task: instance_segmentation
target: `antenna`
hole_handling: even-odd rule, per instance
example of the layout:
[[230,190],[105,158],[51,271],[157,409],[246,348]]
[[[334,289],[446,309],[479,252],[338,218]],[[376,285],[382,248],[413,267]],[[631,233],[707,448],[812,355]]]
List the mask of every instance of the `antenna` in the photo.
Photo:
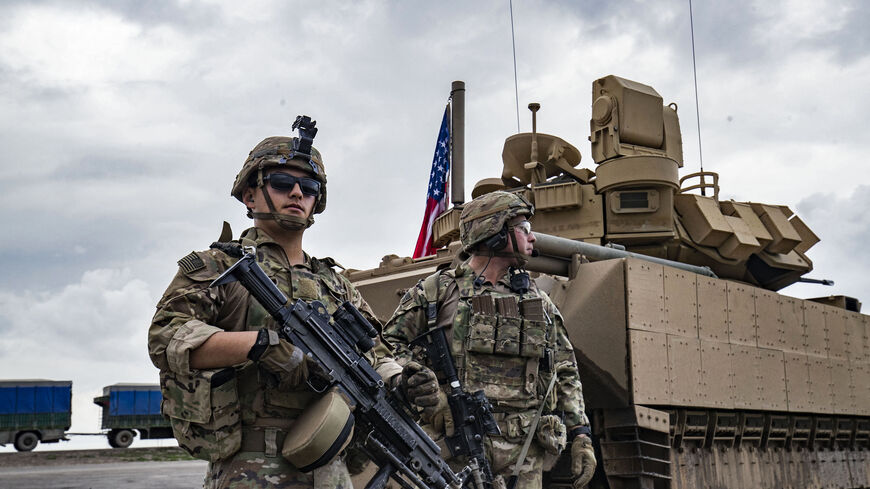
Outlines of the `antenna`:
[[513,57],[513,63],[515,79],[516,112],[517,120],[517,132],[520,133],[520,117],[519,113],[518,90],[517,72],[516,61],[516,50],[515,45],[514,24],[512,6],[512,0],[509,1],[510,8],[511,30],[512,37]]
[[697,78],[694,33],[693,21],[692,0],[689,0],[691,37],[692,45],[692,53],[695,97],[696,105],[696,117],[698,132],[699,158],[700,166],[700,181],[701,195],[705,197],[705,187],[703,161],[703,156],[701,142],[701,132],[699,110],[699,102]]

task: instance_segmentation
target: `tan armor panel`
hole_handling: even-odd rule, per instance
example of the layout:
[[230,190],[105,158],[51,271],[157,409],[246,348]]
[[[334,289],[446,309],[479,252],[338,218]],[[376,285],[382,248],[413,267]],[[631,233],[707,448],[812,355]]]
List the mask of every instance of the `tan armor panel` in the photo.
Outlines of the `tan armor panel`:
[[802,253],[806,253],[809,249],[820,241],[820,239],[796,214],[789,219],[790,223],[801,238],[801,242],[795,247],[795,251]]
[[870,316],[862,316],[863,322],[863,326],[864,332],[863,337],[864,363],[870,363]]
[[574,181],[562,183],[539,186],[533,188],[534,203],[536,211],[547,210],[555,210],[567,208],[574,208],[581,207],[583,203],[582,196],[582,189],[580,184]]
[[[579,187],[580,197],[576,206],[555,206],[559,200],[555,197],[549,200],[554,206],[543,210],[536,207],[536,213],[530,220],[533,226],[533,231],[557,235],[570,239],[597,239],[604,236],[603,204],[601,195],[595,194],[594,185],[583,185],[571,184]],[[535,198],[537,202],[537,190],[549,188],[550,186],[536,188]]]
[[674,237],[673,206],[673,192],[669,189],[660,187],[656,188],[634,188],[623,190],[606,192],[606,212],[607,234],[610,238],[625,242],[625,235],[637,235],[634,241],[641,242],[645,237],[649,241],[649,234],[655,234],[654,239],[669,238]]
[[846,321],[844,315],[846,311],[828,306],[823,306],[825,321],[825,325],[828,341],[828,357],[843,360],[848,359],[848,336],[846,328]]
[[698,338],[697,307],[697,275],[692,273],[668,267],[663,267],[664,275],[664,298],[665,328],[667,333],[692,338]]
[[729,332],[729,343],[743,345],[758,346],[755,319],[755,288],[750,286],[729,281],[726,288],[727,292],[727,321]]
[[[600,262],[586,263],[579,267],[575,279],[567,282],[557,282],[550,291],[550,296],[561,312],[569,337],[584,339],[574,346],[581,351],[577,356],[581,363],[585,357],[596,366],[608,372],[608,378],[614,381],[618,390],[625,395],[627,404],[630,390],[629,375],[626,363],[627,343],[625,281],[625,260],[609,260]],[[587,407],[594,407],[597,402],[602,402],[603,396],[596,396],[590,385],[584,381],[584,389],[586,393]],[[657,382],[667,384],[667,364],[664,360],[665,370],[654,374],[660,376]],[[581,366],[581,376],[585,369]]]
[[803,301],[790,297],[784,296],[780,296],[780,306],[781,322],[783,333],[783,350],[800,353],[806,353],[806,333],[805,329]]
[[773,292],[763,289],[755,288],[756,298],[756,321],[758,341],[758,346],[765,348],[784,349],[785,345],[783,322],[781,310],[781,303],[780,296]]
[[870,364],[864,363],[856,363],[851,365],[852,369],[853,378],[859,380],[854,383],[854,396],[857,409],[855,413],[866,416],[870,414],[870,382],[866,382],[866,378],[870,378]]
[[734,405],[733,383],[735,378],[732,367],[732,356],[730,344],[700,340],[701,350],[701,364],[702,370],[701,375],[702,397],[703,405],[707,407],[733,409]]
[[785,373],[784,356],[782,351],[764,348],[758,348],[757,369],[759,377],[759,403],[751,408],[778,411],[788,410]]
[[809,377],[810,391],[813,395],[813,410],[822,413],[833,413],[834,411],[831,369],[830,360],[826,358],[812,355],[808,355]]
[[728,343],[727,315],[726,282],[720,279],[698,276],[697,280],[698,294],[698,318],[699,338],[706,340]]
[[870,316],[861,315],[863,330],[863,346],[864,358],[863,362],[870,364]]
[[819,304],[803,300],[807,354],[826,358],[828,349],[823,306]]
[[736,216],[741,218],[747,225],[750,229],[754,237],[762,248],[766,247],[773,239],[770,233],[761,221],[757,214],[753,210],[749,203],[742,203],[731,201],[721,201],[720,208],[723,214],[727,216]]
[[628,311],[628,328],[633,329],[661,332],[666,332],[664,316],[663,266],[629,258],[626,262],[626,284]]
[[850,363],[857,363],[866,362],[866,353],[864,347],[864,329],[863,318],[865,317],[858,313],[849,311],[841,311],[844,316],[846,333],[848,338],[847,351],[847,355]]
[[759,373],[757,369],[757,358],[758,350],[756,347],[740,345],[731,345],[733,377],[733,389],[734,407],[737,409],[750,409],[757,408],[759,393]]
[[759,217],[772,236],[772,241],[767,245],[766,250],[772,253],[777,253],[786,254],[793,250],[801,241],[801,237],[787,219],[785,215],[779,207],[770,205],[753,203],[751,205],[753,210]]
[[675,405],[689,405],[701,397],[701,363],[700,344],[698,339],[667,335],[668,349],[667,356],[668,360],[670,389],[671,393],[671,403]]
[[724,218],[733,232],[718,248],[719,253],[726,258],[741,260],[747,260],[751,254],[760,251],[762,247],[747,224],[739,217],[726,215]]
[[719,205],[713,198],[692,194],[680,194],[674,196],[674,204],[682,219],[681,222],[695,243],[705,246],[718,247],[734,234],[731,227],[719,209]]
[[788,404],[788,410],[794,412],[809,412],[813,410],[814,405],[813,401],[814,393],[810,391],[808,358],[806,354],[799,353],[785,352],[786,380],[786,384]]
[[844,359],[830,359],[830,366],[833,404],[838,413],[847,414],[858,414],[855,396],[856,392],[855,385],[853,381],[853,373],[848,361]]
[[671,400],[669,373],[667,335],[659,333],[645,331],[631,330],[629,334],[632,381],[633,402],[636,404],[667,405]]

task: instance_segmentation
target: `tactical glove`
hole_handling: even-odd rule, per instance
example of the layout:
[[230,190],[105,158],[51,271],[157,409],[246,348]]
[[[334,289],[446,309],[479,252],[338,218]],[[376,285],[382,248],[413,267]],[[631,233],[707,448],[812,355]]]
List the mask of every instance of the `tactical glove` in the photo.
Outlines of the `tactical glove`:
[[452,434],[453,428],[453,422],[445,394],[440,387],[436,375],[432,370],[412,360],[404,366],[401,376],[401,386],[408,401],[415,406],[421,408],[421,422],[432,425],[437,433],[449,428],[448,434]]
[[302,350],[285,340],[278,337],[277,332],[265,328],[260,330],[257,340],[249,352],[248,357],[277,378],[279,390],[289,390],[302,384],[308,376],[308,359]]
[[586,434],[580,434],[574,438],[571,449],[571,461],[572,475],[574,476],[573,489],[581,489],[585,487],[592,478],[597,464],[591,440]]

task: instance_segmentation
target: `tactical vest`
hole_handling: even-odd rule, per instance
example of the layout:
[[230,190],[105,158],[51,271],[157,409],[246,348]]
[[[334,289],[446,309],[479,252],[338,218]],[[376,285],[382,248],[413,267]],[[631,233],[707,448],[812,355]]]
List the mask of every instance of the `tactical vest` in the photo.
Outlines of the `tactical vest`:
[[[270,374],[253,364],[239,371],[239,381],[238,385],[243,425],[287,429],[301,413],[303,409],[319,397],[303,383],[293,390],[287,391],[277,390],[277,381]],[[350,298],[348,292],[334,270],[329,266],[332,262],[309,258],[310,270],[303,267],[287,267],[283,262],[264,254],[258,249],[257,262],[291,302],[299,299],[307,301],[317,300],[323,303],[331,315],[346,300]],[[265,327],[274,330],[278,327],[275,321],[253,297],[248,296],[246,330],[255,331]]]
[[[458,300],[457,311],[452,322],[452,350],[460,380],[468,393],[483,390],[497,412],[536,408],[541,403],[553,370],[552,363],[555,340],[554,325],[546,310],[547,305],[534,285],[524,297],[508,292],[488,291],[482,294],[475,294],[472,274],[455,275],[453,271],[446,271],[451,280],[442,297],[438,297],[439,274],[432,275],[423,281],[423,294],[429,304],[437,304],[436,311],[443,306],[443,301]],[[555,406],[554,392],[550,397],[550,405]],[[434,324],[433,318],[429,317],[430,327]]]

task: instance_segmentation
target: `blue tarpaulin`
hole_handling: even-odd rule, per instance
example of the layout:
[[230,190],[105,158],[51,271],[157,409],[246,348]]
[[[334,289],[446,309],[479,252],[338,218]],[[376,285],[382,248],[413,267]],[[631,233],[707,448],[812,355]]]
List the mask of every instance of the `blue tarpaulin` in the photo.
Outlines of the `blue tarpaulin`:
[[16,398],[16,387],[0,387],[0,414],[15,414]]
[[69,413],[71,406],[71,385],[55,385],[59,382],[46,381],[26,382],[30,385],[13,385],[8,381],[4,381],[4,385],[0,387],[0,414],[60,413]]
[[160,414],[160,407],[161,395],[158,387],[153,390],[112,390],[110,394],[110,410],[109,412],[111,416],[137,415],[151,415]]

